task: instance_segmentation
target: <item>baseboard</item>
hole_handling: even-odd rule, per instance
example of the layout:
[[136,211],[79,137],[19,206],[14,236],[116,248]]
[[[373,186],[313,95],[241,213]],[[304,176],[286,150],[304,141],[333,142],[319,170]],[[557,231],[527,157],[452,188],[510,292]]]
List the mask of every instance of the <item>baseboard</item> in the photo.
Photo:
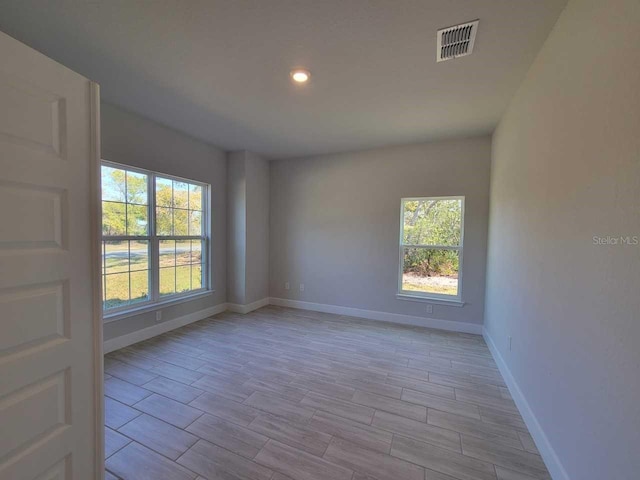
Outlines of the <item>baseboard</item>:
[[103,349],[105,354],[148,339],[161,334],[217,314],[226,311],[228,306],[225,302],[212,307],[170,320],[121,336],[105,341]]
[[271,297],[269,303],[273,305],[327,313],[357,317],[400,324],[424,327],[457,332],[477,334],[482,334],[482,326],[475,324],[422,317],[368,310],[327,304],[323,304]]
[[570,480],[570,479],[548,439],[519,386],[487,330],[483,328],[483,336],[507,385],[513,399],[517,406],[530,433],[531,434],[549,472],[554,480]]
[[245,314],[270,304],[270,300],[269,296],[259,300],[245,305],[229,303],[227,305],[227,309],[232,312],[238,313]]

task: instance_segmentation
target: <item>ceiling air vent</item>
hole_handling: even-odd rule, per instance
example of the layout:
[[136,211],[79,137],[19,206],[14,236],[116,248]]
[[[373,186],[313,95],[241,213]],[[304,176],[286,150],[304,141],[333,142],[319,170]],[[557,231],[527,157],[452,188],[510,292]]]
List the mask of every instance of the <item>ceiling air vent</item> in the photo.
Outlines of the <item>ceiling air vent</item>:
[[478,25],[478,20],[438,30],[437,39],[437,62],[439,62],[468,55],[472,53]]

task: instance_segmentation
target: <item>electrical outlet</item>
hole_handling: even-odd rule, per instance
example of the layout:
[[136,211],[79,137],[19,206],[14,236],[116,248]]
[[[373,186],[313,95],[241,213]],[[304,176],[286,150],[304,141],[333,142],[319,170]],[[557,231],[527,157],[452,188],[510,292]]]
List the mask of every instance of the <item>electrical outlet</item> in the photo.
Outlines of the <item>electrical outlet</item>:
[[510,336],[508,336],[508,350],[511,351],[512,349],[512,337]]
[[432,314],[433,312],[433,305],[429,304],[427,304],[426,307],[426,313],[428,314]]
[[162,312],[163,311],[159,310],[157,311],[156,312],[156,316],[155,320],[156,322],[160,322],[162,319]]
[[300,290],[302,293],[305,289],[305,287],[303,283],[301,283],[300,286]]
[[289,282],[285,282],[285,290],[290,290],[290,284]]

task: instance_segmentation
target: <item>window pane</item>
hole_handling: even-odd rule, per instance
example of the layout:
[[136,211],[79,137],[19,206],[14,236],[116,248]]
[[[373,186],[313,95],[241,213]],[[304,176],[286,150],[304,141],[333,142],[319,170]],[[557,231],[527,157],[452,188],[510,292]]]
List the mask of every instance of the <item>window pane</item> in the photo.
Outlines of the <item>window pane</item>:
[[202,264],[202,244],[205,242],[198,240],[192,240],[191,245],[191,263],[196,264]]
[[112,236],[116,235],[121,236],[126,235],[126,205],[123,203],[119,203],[108,201],[102,201],[102,231],[104,236]]
[[104,273],[108,274],[124,272],[129,272],[129,248],[128,241],[114,242],[116,241],[105,241],[103,244],[103,259]]
[[148,179],[147,175],[140,173],[129,171],[126,172],[126,194],[127,202],[140,205],[148,205],[147,183]]
[[130,251],[129,255],[130,261],[130,271],[149,270],[149,241],[130,241]]
[[179,235],[188,235],[188,210],[174,209],[173,213],[174,217],[174,235],[178,236]]
[[172,198],[172,181],[169,179],[165,179],[160,177],[156,177],[156,205],[162,207],[171,207],[173,203]]
[[165,267],[160,269],[159,279],[160,287],[160,295],[163,296],[170,295],[175,293],[175,267]]
[[191,267],[192,266],[188,265],[176,267],[176,292],[183,292],[191,290]]
[[135,205],[128,204],[127,207],[127,235],[134,236],[143,236],[147,235],[147,206]]
[[194,265],[196,264],[192,265],[191,274],[192,289],[195,290],[202,288],[202,284],[201,267],[200,265]]
[[125,273],[120,273],[108,275],[105,276],[105,299],[104,308],[107,309],[114,308],[126,305],[129,303],[129,272]]
[[173,181],[173,207],[178,208],[188,209],[189,202],[188,198],[189,194],[188,184],[183,182]]
[[190,251],[190,240],[182,240],[180,241],[176,241],[176,247],[175,245],[176,253],[176,265],[187,265],[191,263],[190,256],[191,258]]
[[160,267],[167,267],[175,265],[175,248],[176,242],[173,240],[161,240],[159,243],[159,261]]
[[148,301],[150,289],[148,267],[149,269],[149,241],[103,241],[103,306],[104,310],[123,306],[135,302]]
[[115,168],[102,165],[101,172],[102,200],[105,200],[121,202],[125,202],[126,196],[126,192],[125,179],[126,175],[125,170]]
[[156,210],[156,234],[159,236],[165,236],[173,234],[173,210],[169,208],[157,207]]
[[149,300],[149,272],[146,270],[131,272],[130,277],[131,299],[131,303],[145,301]]
[[459,254],[457,250],[428,249],[418,248],[404,248],[402,290],[456,296],[458,292]]
[[462,199],[448,199],[442,200],[432,199],[416,200],[405,201],[404,206],[403,231],[403,243],[411,245],[426,245],[459,246],[461,241]]
[[202,212],[198,211],[189,211],[189,235],[202,235],[203,232],[202,227],[201,218],[202,220]]
[[200,186],[189,184],[189,209],[201,211],[202,209],[202,187]]

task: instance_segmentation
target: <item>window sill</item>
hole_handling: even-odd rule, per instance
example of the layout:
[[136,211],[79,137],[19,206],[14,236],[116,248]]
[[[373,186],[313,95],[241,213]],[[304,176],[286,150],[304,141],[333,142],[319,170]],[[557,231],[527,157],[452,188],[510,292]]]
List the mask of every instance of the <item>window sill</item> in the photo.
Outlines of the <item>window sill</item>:
[[171,306],[191,301],[210,296],[216,291],[214,290],[206,290],[206,291],[167,300],[132,308],[127,310],[103,315],[103,323],[108,323],[124,319],[130,317],[154,311]]
[[411,301],[427,303],[435,304],[439,304],[447,306],[458,307],[463,307],[467,303],[457,299],[449,299],[429,297],[398,293],[396,296],[397,299],[405,301]]

